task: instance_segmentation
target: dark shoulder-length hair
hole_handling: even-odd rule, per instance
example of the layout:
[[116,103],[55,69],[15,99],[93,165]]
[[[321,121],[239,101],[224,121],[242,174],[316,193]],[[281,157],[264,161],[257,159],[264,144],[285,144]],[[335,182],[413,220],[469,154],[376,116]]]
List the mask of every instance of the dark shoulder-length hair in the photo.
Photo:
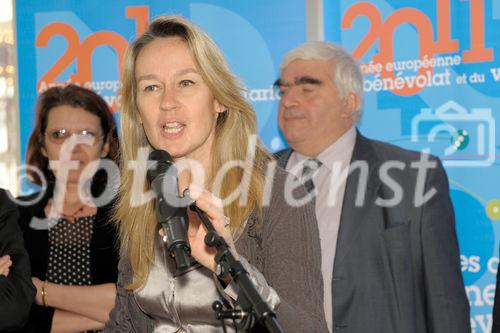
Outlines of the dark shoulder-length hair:
[[31,167],[26,170],[29,180],[38,185],[43,185],[43,181],[35,170],[39,170],[49,183],[53,183],[55,179],[53,172],[48,167],[49,162],[42,152],[42,148],[44,144],[43,136],[44,137],[49,113],[53,108],[64,105],[73,107],[82,108],[90,113],[95,115],[100,119],[100,123],[104,136],[103,144],[108,140],[110,148],[106,157],[118,164],[119,156],[119,141],[115,122],[111,110],[103,98],[93,91],[73,84],[70,84],[63,87],[53,87],[48,89],[40,95],[37,101],[35,125],[28,142],[26,157],[26,163]]

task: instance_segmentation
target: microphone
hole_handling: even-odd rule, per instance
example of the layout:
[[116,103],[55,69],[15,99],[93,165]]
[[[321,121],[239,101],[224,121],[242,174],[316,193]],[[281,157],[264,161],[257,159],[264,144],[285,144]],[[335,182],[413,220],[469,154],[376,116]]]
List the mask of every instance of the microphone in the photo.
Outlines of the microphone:
[[169,153],[163,150],[154,150],[149,155],[149,163],[147,173],[147,178],[157,196],[156,203],[156,212],[158,220],[162,227],[164,235],[163,241],[169,255],[175,259],[177,270],[176,274],[180,274],[187,270],[193,263],[190,256],[190,248],[187,234],[188,226],[187,207],[193,203],[193,200],[187,195],[180,197],[178,191],[177,170]]

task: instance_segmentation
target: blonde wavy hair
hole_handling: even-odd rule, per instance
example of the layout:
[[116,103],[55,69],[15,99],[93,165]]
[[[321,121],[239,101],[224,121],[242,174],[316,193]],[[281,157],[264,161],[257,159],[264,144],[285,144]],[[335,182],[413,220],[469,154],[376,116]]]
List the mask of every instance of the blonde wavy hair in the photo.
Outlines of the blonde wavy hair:
[[[140,122],[136,101],[137,84],[135,78],[135,64],[138,56],[144,47],[157,38],[179,37],[186,42],[191,51],[201,75],[218,102],[225,107],[226,111],[219,114],[216,125],[211,169],[213,173],[221,168],[226,162],[235,160],[244,161],[251,136],[257,134],[256,119],[255,113],[249,103],[242,95],[242,87],[230,70],[220,50],[207,34],[191,22],[179,16],[160,16],[151,22],[146,32],[139,37],[132,43],[127,51],[123,62],[122,87],[121,135],[123,139],[121,173],[122,179],[114,217],[119,229],[121,243],[120,254],[130,260],[133,276],[132,282],[126,288],[134,290],[144,285],[154,258],[154,244],[157,237],[158,225],[152,200],[145,204],[138,206],[131,205],[132,200],[133,172],[128,169],[128,162],[137,158],[139,148],[150,146]],[[261,216],[264,187],[264,175],[267,164],[272,158],[257,138],[254,158],[248,183],[248,197],[245,205],[241,205],[237,199],[224,207],[224,214],[232,219],[230,227],[233,234],[239,229],[254,210]],[[232,168],[223,179],[219,197],[224,198],[237,188],[245,178],[243,168]],[[213,181],[215,174],[208,175],[209,184]],[[150,190],[146,181],[145,190]]]

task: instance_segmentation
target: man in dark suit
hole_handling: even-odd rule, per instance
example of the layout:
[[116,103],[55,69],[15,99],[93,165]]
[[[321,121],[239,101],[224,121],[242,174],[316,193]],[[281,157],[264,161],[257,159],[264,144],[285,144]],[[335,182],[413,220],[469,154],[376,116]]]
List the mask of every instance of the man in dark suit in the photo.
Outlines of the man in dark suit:
[[355,125],[360,113],[363,94],[363,79],[356,61],[344,50],[332,44],[321,42],[309,42],[287,53],[281,67],[281,76],[276,83],[281,95],[278,120],[280,128],[291,147],[277,154],[279,164],[303,180],[305,187],[316,200],[316,213],[320,233],[322,253],[322,267],[325,291],[325,316],[331,332],[376,333],[470,332],[469,309],[460,268],[458,244],[455,229],[453,208],[450,200],[447,176],[439,160],[434,157],[365,138],[357,130]]
[[8,331],[12,329],[20,328],[28,318],[29,311],[35,296],[35,289],[32,283],[29,260],[28,255],[23,245],[23,237],[17,221],[18,217],[16,206],[10,200],[5,191],[0,189],[0,332]]

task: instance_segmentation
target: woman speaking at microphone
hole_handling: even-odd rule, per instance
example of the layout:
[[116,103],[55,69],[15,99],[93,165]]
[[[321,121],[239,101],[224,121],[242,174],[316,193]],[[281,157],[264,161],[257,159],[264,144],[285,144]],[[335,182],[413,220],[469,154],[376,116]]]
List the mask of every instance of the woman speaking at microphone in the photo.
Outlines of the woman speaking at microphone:
[[[183,274],[176,274],[175,261],[164,252],[153,199],[141,206],[134,197],[138,191],[151,190],[147,182],[139,190],[129,162],[139,160],[139,148],[144,147],[168,151],[178,167],[178,189],[181,194],[187,188],[199,208],[205,212],[216,231],[225,238],[232,252],[243,264],[260,295],[276,312],[278,321],[285,332],[326,332],[323,314],[319,240],[313,203],[292,208],[285,200],[285,171],[276,168],[272,181],[272,194],[266,186],[266,170],[272,158],[258,140],[251,145],[257,131],[255,114],[248,102],[242,97],[242,91],[215,43],[200,28],[179,16],[162,16],[151,22],[147,31],[131,44],[124,61],[121,125],[122,135],[122,181],[115,217],[121,239],[121,255],[116,303],[105,330],[115,332],[222,332],[222,323],[214,318],[212,302],[222,299],[230,305],[238,301],[234,283],[230,279],[220,280],[216,274],[215,250],[206,246],[204,240],[207,230],[196,214],[188,211],[188,237],[192,257],[198,264]],[[238,160],[246,165],[228,170],[223,166]],[[246,188],[235,201],[229,196],[241,186]],[[204,179],[202,184],[192,185],[201,173]],[[246,158],[249,149],[254,149],[253,158]],[[221,170],[227,171],[221,179],[217,172]],[[227,331],[234,332],[234,327],[228,324]]]

